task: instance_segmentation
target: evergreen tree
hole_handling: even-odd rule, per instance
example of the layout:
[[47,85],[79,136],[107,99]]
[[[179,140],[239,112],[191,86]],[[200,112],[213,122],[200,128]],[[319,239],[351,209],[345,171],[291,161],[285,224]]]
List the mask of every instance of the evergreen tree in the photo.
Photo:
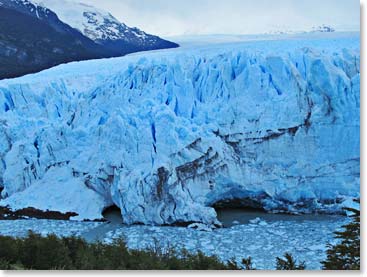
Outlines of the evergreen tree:
[[294,259],[290,253],[285,253],[284,258],[281,258],[277,257],[276,259],[277,263],[276,268],[278,270],[305,270],[305,262],[302,262],[298,264],[297,263]]
[[242,263],[246,270],[255,270],[257,269],[253,266],[252,259],[253,258],[249,257],[246,259],[242,259]]
[[360,211],[352,208],[345,208],[345,210],[353,213],[352,217],[353,221],[347,225],[343,226],[344,230],[339,232],[335,232],[335,238],[341,241],[337,245],[328,244],[327,257],[326,261],[322,261],[323,269],[328,270],[360,270]]
[[237,262],[235,258],[231,258],[228,262],[227,260],[227,266],[229,270],[237,270],[241,269],[248,270],[256,270],[256,269],[253,265],[251,256],[246,259],[247,258],[243,258],[240,264]]
[[3,270],[11,270],[11,267],[10,262],[4,259],[0,259],[0,269]]
[[105,244],[101,242],[89,243],[83,239],[75,237],[65,238],[59,238],[53,234],[46,237],[30,232],[26,238],[17,238],[0,236],[0,270],[23,270],[27,269],[42,270],[134,270],[232,270],[240,270],[241,268],[234,265],[228,265],[219,260],[217,256],[206,256],[203,252],[191,253],[183,248],[181,252],[178,252],[172,248],[159,249],[157,244],[155,249],[141,250],[129,250],[124,240],[118,239],[110,244]]

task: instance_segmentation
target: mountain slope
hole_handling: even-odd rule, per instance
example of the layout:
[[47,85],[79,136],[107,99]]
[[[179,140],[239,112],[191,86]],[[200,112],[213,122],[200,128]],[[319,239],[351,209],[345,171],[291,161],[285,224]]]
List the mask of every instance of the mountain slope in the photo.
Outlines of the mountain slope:
[[103,48],[79,34],[75,34],[75,30],[60,21],[57,30],[47,22],[16,10],[8,8],[4,5],[0,7],[0,29],[5,31],[0,31],[0,78],[10,78],[42,70],[56,65],[62,63],[103,57]]
[[3,187],[1,205],[17,209],[32,207],[43,210],[78,213],[78,219],[100,217],[103,209],[114,204],[120,207],[124,223],[167,224],[201,222],[209,225],[218,223],[214,206],[263,208],[268,211],[339,213],[344,205],[354,197],[359,197],[360,177],[360,106],[359,35],[339,37],[329,36],[312,38],[306,35],[288,40],[256,41],[148,53],[107,60],[83,62],[65,65],[31,76],[0,82],[0,174]]
[[[102,43],[98,40],[94,41],[83,34],[78,30],[61,21],[55,13],[49,9],[27,0],[0,0],[0,79],[5,78],[11,78],[38,71],[52,67],[59,64],[74,61],[120,56],[128,53],[151,49],[171,47],[176,45],[171,44],[156,37],[156,41],[152,41],[148,40],[138,45],[134,41],[121,43],[120,40],[112,41],[106,40]],[[104,27],[97,24],[93,26],[98,29]]]
[[56,12],[60,19],[82,33],[87,37],[104,46],[116,56],[134,52],[167,48],[171,48],[178,47],[178,45],[155,36],[146,33],[136,28],[131,28],[120,22],[109,13],[91,6],[73,1],[61,0],[31,0],[39,5],[47,7]]

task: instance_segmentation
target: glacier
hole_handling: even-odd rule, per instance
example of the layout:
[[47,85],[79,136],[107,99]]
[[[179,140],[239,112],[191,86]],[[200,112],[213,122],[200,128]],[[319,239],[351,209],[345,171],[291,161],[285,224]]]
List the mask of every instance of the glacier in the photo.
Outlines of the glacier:
[[7,206],[14,210],[31,207],[43,210],[78,213],[74,220],[100,219],[104,209],[113,205],[120,207],[124,224],[164,225],[202,223],[209,226],[220,226],[214,206],[235,206],[261,208],[269,212],[304,213],[342,213],[342,207],[360,195],[360,39],[357,33],[343,34],[301,35],[268,39],[186,46],[182,48],[134,54],[123,57],[66,64],[38,73],[19,78],[0,81],[0,187],[1,195],[0,206]]

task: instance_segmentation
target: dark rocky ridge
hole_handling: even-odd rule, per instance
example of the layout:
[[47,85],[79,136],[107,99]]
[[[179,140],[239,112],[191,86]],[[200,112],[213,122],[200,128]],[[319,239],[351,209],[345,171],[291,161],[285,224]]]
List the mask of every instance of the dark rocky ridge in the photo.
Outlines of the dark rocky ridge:
[[70,218],[79,215],[76,213],[71,212],[65,213],[63,213],[55,211],[42,211],[31,207],[22,209],[16,211],[12,211],[10,208],[6,207],[1,207],[0,205],[0,220],[10,220],[25,219],[30,218],[43,219],[64,220],[70,220]]
[[43,7],[39,7],[27,1],[11,0],[2,0],[0,3],[0,79],[18,77],[26,74],[33,73],[64,63],[91,59],[106,58],[121,56],[129,53],[148,50],[177,47],[178,45],[161,39],[154,36],[151,44],[145,45],[139,45],[131,41],[113,40],[95,41],[85,36],[80,32],[61,21],[55,13],[49,9]]
[[[1,6],[0,11],[0,79],[5,78],[10,78],[36,72],[62,63],[103,57],[103,48],[78,33],[60,21],[60,29],[56,29],[45,21],[21,12]],[[61,27],[65,28],[63,31]]]

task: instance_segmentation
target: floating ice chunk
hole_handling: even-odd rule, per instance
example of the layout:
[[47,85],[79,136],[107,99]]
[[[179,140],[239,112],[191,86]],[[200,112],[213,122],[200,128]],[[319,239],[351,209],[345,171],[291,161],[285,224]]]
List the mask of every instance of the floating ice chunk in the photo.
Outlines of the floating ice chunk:
[[188,226],[188,228],[195,229],[199,231],[212,232],[214,227],[215,226],[210,226],[200,223],[193,223]]
[[[349,198],[342,203],[343,207],[348,208],[357,209],[355,210],[360,210],[360,204],[353,199],[351,198]],[[354,214],[354,213],[350,211],[346,211],[347,215],[350,216]]]
[[261,221],[262,220],[258,217],[249,221],[251,224],[259,224]]
[[260,226],[265,226],[269,224],[264,220],[262,220],[262,219],[258,217],[249,221],[251,224],[259,225]]

